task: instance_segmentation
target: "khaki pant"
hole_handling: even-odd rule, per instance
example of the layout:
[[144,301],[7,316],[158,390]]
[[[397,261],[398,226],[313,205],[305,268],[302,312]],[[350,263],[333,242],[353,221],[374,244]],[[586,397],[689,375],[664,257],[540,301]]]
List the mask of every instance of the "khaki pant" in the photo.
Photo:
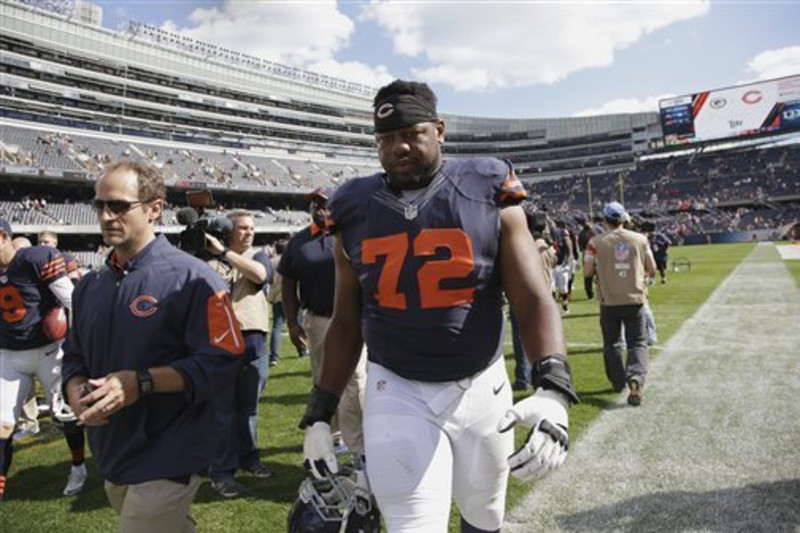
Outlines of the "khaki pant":
[[[362,423],[362,416],[366,386],[366,349],[364,349],[354,373],[341,397],[337,412],[338,428],[341,432],[343,440],[351,452],[364,454],[364,445]],[[322,359],[324,355],[324,339],[330,321],[329,317],[317,316],[305,311],[303,321],[303,327],[307,336],[313,383],[316,383],[321,367]],[[332,424],[332,431],[336,430],[336,424]]]
[[202,481],[201,477],[192,475],[188,484],[165,480],[156,480],[139,484],[119,485],[106,481],[104,486],[108,500],[119,518],[119,533],[196,533],[195,523],[189,514],[190,506]]

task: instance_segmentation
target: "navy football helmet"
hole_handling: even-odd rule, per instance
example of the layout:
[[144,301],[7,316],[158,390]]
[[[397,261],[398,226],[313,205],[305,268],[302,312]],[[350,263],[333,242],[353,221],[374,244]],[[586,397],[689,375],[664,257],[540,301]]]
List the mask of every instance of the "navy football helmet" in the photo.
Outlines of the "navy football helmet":
[[343,465],[337,474],[325,479],[306,478],[300,485],[298,498],[290,510],[287,521],[287,533],[381,533],[381,518],[374,498],[369,490],[363,471],[353,469]]

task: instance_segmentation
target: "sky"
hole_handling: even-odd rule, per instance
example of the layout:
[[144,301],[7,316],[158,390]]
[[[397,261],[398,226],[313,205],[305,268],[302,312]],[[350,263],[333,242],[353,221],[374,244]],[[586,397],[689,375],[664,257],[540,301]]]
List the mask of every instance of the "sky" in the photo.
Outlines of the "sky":
[[378,87],[398,78],[425,81],[438,93],[440,113],[470,116],[508,118],[546,118],[649,111],[658,111],[658,99],[791,75],[800,75],[800,0],[649,0],[583,1],[489,0],[428,1],[216,0],[194,1],[178,0],[92,0],[104,8],[104,26],[116,29],[129,20],[151,24],[192,38],[297,67]]

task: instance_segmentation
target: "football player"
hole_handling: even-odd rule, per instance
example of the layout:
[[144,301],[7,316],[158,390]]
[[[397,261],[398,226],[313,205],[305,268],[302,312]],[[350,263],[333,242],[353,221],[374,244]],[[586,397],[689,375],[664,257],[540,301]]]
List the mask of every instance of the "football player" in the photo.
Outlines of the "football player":
[[[88,475],[85,460],[85,444],[86,440],[84,429],[78,425],[67,404],[63,404],[66,411],[63,417],[58,410],[53,412],[54,419],[60,423],[71,454],[71,468],[67,484],[63,492],[66,496],[76,494],[82,490]],[[75,257],[64,251],[59,251],[64,259],[66,275],[74,285],[81,278],[81,272]],[[58,235],[52,231],[47,230],[37,233],[37,245],[58,248]],[[56,387],[60,387],[60,381],[57,381]]]
[[67,278],[64,259],[57,249],[41,246],[17,249],[13,246],[11,225],[4,219],[0,219],[0,501],[4,497],[6,480],[10,468],[13,451],[11,437],[23,404],[34,384],[34,377],[38,378],[50,402],[52,386],[60,374],[62,354],[60,339],[48,337],[44,323],[46,314],[60,304],[67,310],[71,309],[72,282]]
[[[578,400],[572,386],[560,316],[551,295],[520,203],[527,194],[508,163],[491,158],[442,160],[445,124],[436,111],[436,97],[427,84],[397,80],[379,90],[374,100],[374,121],[379,158],[385,172],[344,183],[330,201],[329,228],[335,232],[336,295],[333,316],[325,340],[325,358],[300,427],[305,428],[305,466],[318,478],[337,470],[328,424],[361,352],[362,341],[368,346],[367,386],[364,416],[367,476],[389,532],[446,532],[451,499],[458,505],[463,532],[498,532],[503,524],[508,473],[526,479],[560,466],[567,454],[568,405]],[[534,394],[514,405],[503,357],[503,290],[518,321],[525,351],[532,364]],[[519,423],[533,428],[522,448],[513,454],[513,427]]]

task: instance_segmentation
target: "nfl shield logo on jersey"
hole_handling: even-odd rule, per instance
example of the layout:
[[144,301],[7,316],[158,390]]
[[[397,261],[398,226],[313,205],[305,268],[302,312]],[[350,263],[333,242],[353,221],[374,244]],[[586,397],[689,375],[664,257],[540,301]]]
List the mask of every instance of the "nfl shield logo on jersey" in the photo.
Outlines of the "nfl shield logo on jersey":
[[630,254],[630,249],[628,243],[617,243],[614,248],[614,252],[615,260],[619,262],[628,261]]

